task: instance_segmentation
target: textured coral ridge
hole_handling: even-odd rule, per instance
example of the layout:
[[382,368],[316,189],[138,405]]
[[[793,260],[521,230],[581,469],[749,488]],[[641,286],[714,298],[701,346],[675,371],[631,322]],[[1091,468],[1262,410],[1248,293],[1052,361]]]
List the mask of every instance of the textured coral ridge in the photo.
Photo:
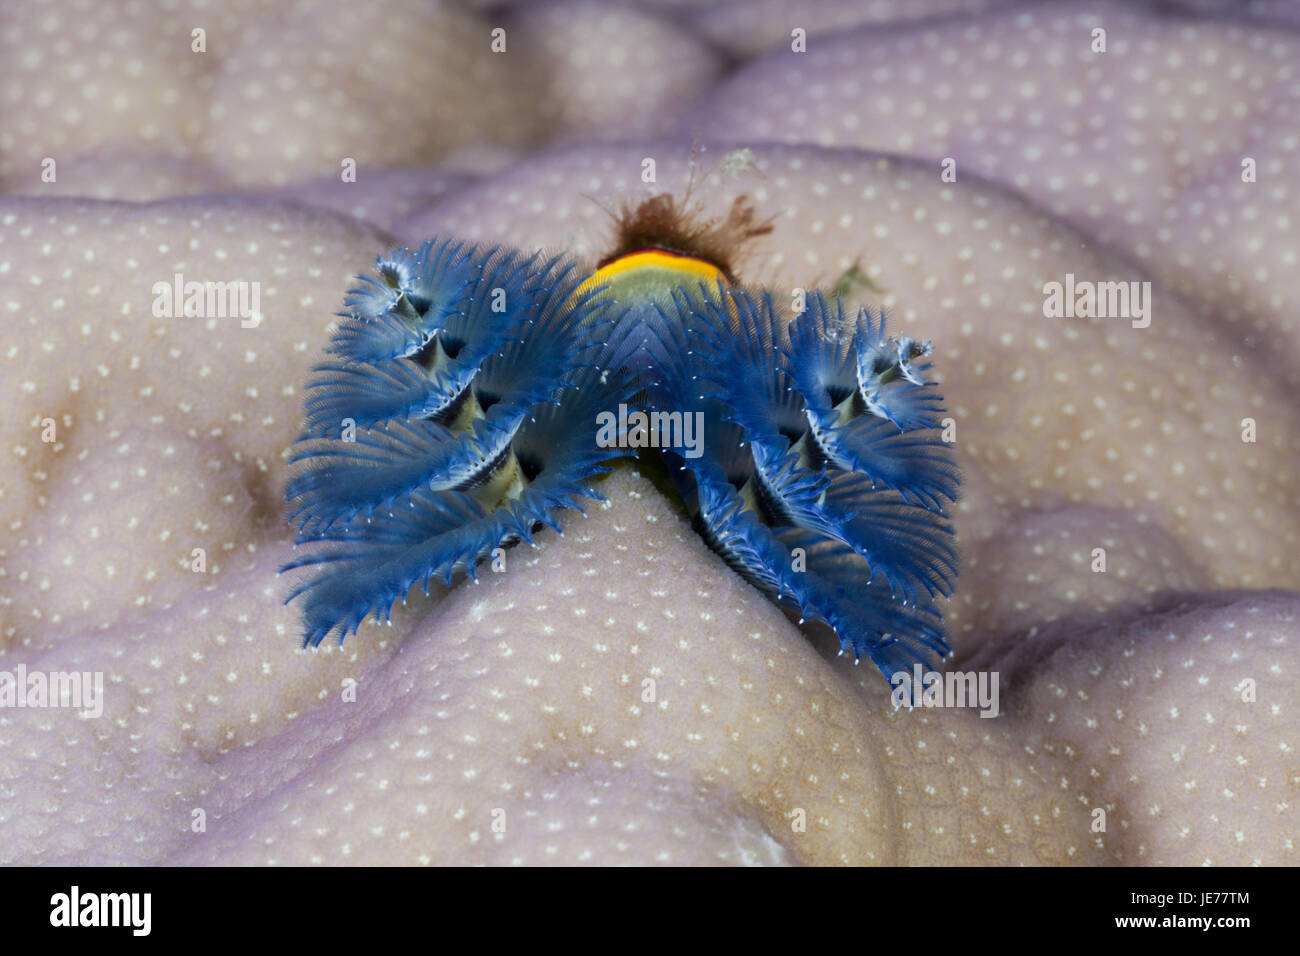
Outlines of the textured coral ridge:
[[352,290],[328,349],[336,360],[319,365],[307,389],[305,424],[285,492],[305,555],[285,567],[323,566],[291,594],[304,597],[305,642],[314,645],[334,631],[342,642],[373,611],[382,616],[416,584],[447,583],[547,525],[558,530],[557,512],[600,496],[588,485],[610,459],[660,453],[702,539],[751,584],[801,617],[833,628],[844,649],[869,656],[887,677],[949,653],[935,599],[952,593],[958,560],[944,504],[956,500],[958,477],[950,446],[940,438],[941,397],[926,375],[931,344],[885,336],[884,322],[862,308],[855,318],[814,290],[793,316],[768,293],[684,280],[702,269],[639,253],[617,261],[583,282],[575,265],[499,247],[430,240],[414,254],[398,248],[376,261],[377,273]]
[[[302,383],[319,357],[340,293],[391,239],[365,224],[296,207],[224,198],[146,204],[7,199],[0,208],[0,306],[15,316],[1,360],[7,400],[2,621],[4,666],[104,672],[104,718],[89,722],[67,709],[0,713],[0,854],[6,862],[326,863],[773,862],[1280,864],[1296,861],[1300,594],[1224,590],[1286,585],[1297,580],[1295,482],[1300,454],[1284,388],[1248,354],[1226,364],[1223,338],[1174,299],[1148,331],[1040,321],[1042,277],[1067,271],[1124,276],[1112,255],[1077,248],[1077,235],[1023,200],[982,182],[935,193],[932,166],[852,152],[776,146],[755,150],[763,180],[743,187],[766,210],[787,212],[746,263],[745,274],[781,290],[847,269],[873,230],[871,275],[896,326],[935,336],[966,484],[952,515],[963,547],[962,583],[945,612],[958,657],[1018,649],[996,721],[969,710],[893,709],[877,674],[805,636],[711,552],[652,485],[622,468],[599,486],[608,501],[510,553],[509,570],[457,586],[435,608],[394,609],[392,628],[363,624],[360,639],[294,654],[302,623],[274,569],[289,556],[282,456],[302,422]],[[521,248],[571,248],[593,258],[608,240],[604,215],[576,195],[633,192],[641,156],[658,154],[664,186],[685,187],[687,148],[640,144],[543,155],[430,211],[421,234],[482,237]],[[150,284],[173,274],[263,278],[265,322],[246,330],[234,319],[152,319]],[[1261,442],[1243,447],[1234,429],[1248,409],[1261,417]],[[1173,588],[1190,593],[1178,613],[1151,614],[1146,606]],[[709,199],[720,215],[738,187],[723,181]],[[58,444],[37,442],[44,416],[59,421]],[[208,573],[191,573],[191,548],[207,548]],[[1088,569],[1095,546],[1110,554],[1106,575]],[[1108,832],[1092,833],[1094,807],[1108,811]],[[1235,688],[1247,676],[1259,685],[1251,704]],[[507,833],[490,830],[494,808],[508,812]],[[794,810],[806,810],[807,831],[792,831]],[[206,832],[191,829],[195,809],[206,811]]]

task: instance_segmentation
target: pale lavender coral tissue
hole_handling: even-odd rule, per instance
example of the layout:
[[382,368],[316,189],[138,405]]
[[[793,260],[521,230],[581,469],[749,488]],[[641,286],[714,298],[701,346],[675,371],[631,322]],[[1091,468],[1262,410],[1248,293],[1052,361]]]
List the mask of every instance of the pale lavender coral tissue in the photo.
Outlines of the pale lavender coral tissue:
[[[1286,4],[1181,4],[943,2],[909,5],[906,21],[880,3],[567,3],[494,10],[480,4],[188,5],[165,17],[142,5],[58,3],[0,13],[4,121],[0,133],[0,387],[10,412],[0,422],[0,669],[103,671],[103,717],[59,709],[0,711],[0,860],[10,863],[1295,863],[1299,796],[1300,429],[1297,425],[1298,34]],[[659,189],[684,191],[693,139],[704,170],[731,147],[752,148],[757,168],[695,182],[694,194],[717,212],[742,192],[777,221],[744,262],[745,279],[781,290],[831,282],[857,263],[871,282],[854,293],[890,312],[899,331],[933,339],[967,485],[955,515],[965,568],[947,617],[959,665],[999,671],[1003,712],[893,710],[881,678],[811,641],[711,554],[646,479],[620,472],[601,487],[610,500],[509,555],[509,570],[418,603],[335,649],[298,651],[299,621],[275,572],[289,551],[280,498],[306,376],[353,276],[391,244],[447,234],[598,257],[609,232],[604,206],[644,193],[642,158],[656,157]],[[1043,286],[1065,274],[1153,282],[1152,324],[1043,317]],[[262,321],[155,317],[152,286],[175,275],[260,282]],[[485,53],[494,27],[505,28],[507,53]],[[806,28],[808,53],[789,51],[792,27]],[[357,160],[357,183],[339,182],[341,158]],[[391,60],[408,65],[410,82],[393,88]],[[1089,49],[1096,26],[1108,33],[1104,57]],[[207,52],[192,52],[192,28],[205,28]]]

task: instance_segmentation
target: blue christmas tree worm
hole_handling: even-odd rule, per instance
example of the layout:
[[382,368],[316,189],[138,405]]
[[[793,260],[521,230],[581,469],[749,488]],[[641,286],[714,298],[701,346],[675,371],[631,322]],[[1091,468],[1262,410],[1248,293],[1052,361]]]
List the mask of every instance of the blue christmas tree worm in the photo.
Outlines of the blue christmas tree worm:
[[[938,437],[943,400],[927,376],[931,343],[886,336],[884,319],[864,309],[847,316],[840,301],[811,291],[796,314],[785,299],[738,283],[733,258],[747,240],[770,230],[742,197],[721,221],[701,221],[667,195],[619,211],[613,249],[588,276],[571,261],[445,239],[425,243],[417,252],[393,249],[346,299],[341,321],[307,388],[304,430],[296,445],[285,497],[303,554],[282,569],[314,568],[289,598],[302,597],[306,645],[337,632],[340,642],[371,613],[384,618],[412,587],[469,574],[497,548],[528,540],[542,526],[558,527],[558,512],[599,496],[591,482],[620,458],[659,455],[696,531],[737,573],[801,620],[827,624],[855,657],[868,656],[887,677],[948,654],[938,600],[952,594],[959,562],[946,506],[956,500],[959,478],[950,447]],[[689,428],[651,436],[648,423],[699,422],[698,443],[685,448]]]

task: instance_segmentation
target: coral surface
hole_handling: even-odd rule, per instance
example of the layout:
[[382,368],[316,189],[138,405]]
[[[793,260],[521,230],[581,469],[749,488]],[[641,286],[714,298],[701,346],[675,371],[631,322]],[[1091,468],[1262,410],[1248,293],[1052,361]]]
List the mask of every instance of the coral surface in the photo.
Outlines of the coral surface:
[[[1056,2],[778,3],[501,4],[204,2],[103,4],[56,0],[0,10],[0,397],[0,671],[103,673],[102,716],[66,708],[0,709],[0,863],[698,863],[1295,864],[1300,824],[1300,442],[1295,385],[1300,384],[1297,20],[1288,4]],[[847,306],[886,311],[892,335],[931,340],[964,484],[951,513],[963,568],[945,615],[955,668],[1000,675],[1000,715],[964,708],[896,708],[874,667],[856,667],[831,634],[801,629],[707,547],[654,475],[624,466],[594,486],[606,498],[507,552],[505,570],[412,597],[387,626],[369,620],[344,644],[301,650],[301,616],[278,569],[294,555],[283,499],[312,365],[321,362],[347,291],[385,250],[438,236],[566,255],[593,269],[613,240],[607,208],[687,189],[708,216],[724,217],[743,194],[773,229],[752,237],[734,268],[746,284],[779,292],[841,285]],[[1148,319],[1045,316],[1045,287],[1065,278],[1149,284]],[[247,315],[187,315],[157,304],[172,282],[256,282],[260,298]]]

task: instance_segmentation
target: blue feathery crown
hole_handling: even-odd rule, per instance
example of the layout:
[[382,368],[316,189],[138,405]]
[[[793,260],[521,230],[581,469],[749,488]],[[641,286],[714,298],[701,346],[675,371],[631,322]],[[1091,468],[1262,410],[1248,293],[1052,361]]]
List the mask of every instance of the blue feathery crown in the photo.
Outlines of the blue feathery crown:
[[[306,389],[304,430],[295,445],[285,495],[303,554],[281,569],[313,567],[289,598],[302,597],[305,646],[336,632],[340,642],[372,613],[383,620],[414,585],[469,575],[496,551],[558,524],[558,512],[600,497],[591,484],[619,458],[660,454],[697,532],[728,565],[780,606],[833,629],[844,648],[871,659],[887,677],[949,653],[936,600],[952,593],[959,563],[946,503],[956,501],[959,478],[950,445],[940,438],[942,398],[927,376],[931,343],[886,336],[883,317],[845,315],[839,300],[810,291],[798,315],[768,293],[722,282],[683,282],[659,297],[613,297],[564,257],[528,256],[514,249],[442,240],[388,253],[346,298],[342,319]],[[694,446],[646,441],[646,423],[700,423]]]

